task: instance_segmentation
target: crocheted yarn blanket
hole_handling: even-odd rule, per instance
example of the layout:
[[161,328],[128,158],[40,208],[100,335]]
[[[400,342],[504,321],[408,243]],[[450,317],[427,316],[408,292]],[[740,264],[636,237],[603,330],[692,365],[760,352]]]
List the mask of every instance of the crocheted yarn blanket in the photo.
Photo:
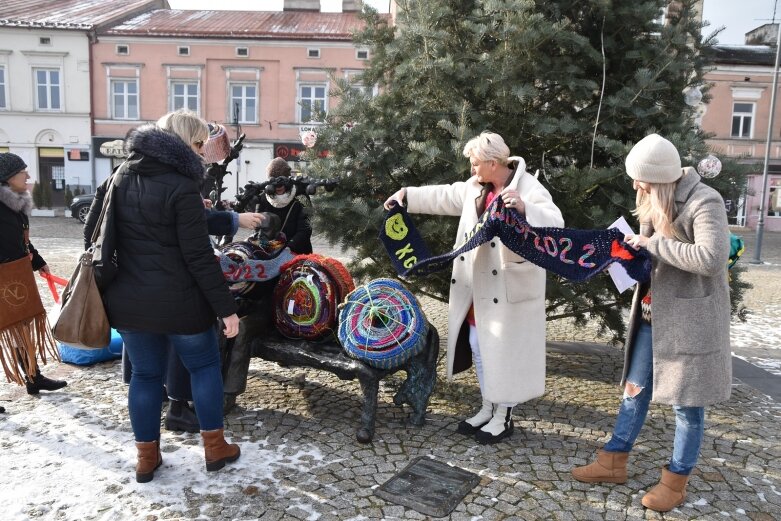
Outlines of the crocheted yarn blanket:
[[632,278],[643,283],[650,279],[651,265],[650,253],[644,249],[635,250],[623,241],[624,234],[619,229],[593,230],[547,227],[533,227],[514,209],[505,207],[501,199],[497,197],[485,211],[476,225],[466,236],[460,245],[450,252],[435,256],[430,256],[424,241],[416,230],[405,208],[397,205],[389,211],[379,235],[399,275],[406,276],[416,275],[423,276],[445,268],[458,256],[487,242],[496,237],[509,249],[538,266],[572,281],[585,281],[599,273],[615,262],[620,263]]

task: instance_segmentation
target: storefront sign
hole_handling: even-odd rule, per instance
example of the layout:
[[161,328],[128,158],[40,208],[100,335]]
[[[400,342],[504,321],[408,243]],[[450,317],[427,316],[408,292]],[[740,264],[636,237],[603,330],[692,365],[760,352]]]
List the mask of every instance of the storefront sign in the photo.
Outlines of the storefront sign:
[[[303,160],[300,156],[307,150],[302,143],[278,143],[274,145],[274,158],[279,157],[287,161],[299,161]],[[318,157],[322,158],[327,157],[329,151],[323,150],[318,153]]]

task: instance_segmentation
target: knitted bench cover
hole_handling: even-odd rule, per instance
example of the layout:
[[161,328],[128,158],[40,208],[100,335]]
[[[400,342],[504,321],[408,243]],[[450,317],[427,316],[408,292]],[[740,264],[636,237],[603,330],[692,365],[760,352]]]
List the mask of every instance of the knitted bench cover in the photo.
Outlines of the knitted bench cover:
[[273,318],[275,326],[281,334],[289,338],[301,338],[309,340],[319,339],[336,330],[337,318],[337,307],[347,294],[354,289],[354,283],[350,274],[342,264],[335,259],[316,254],[297,256],[281,267],[282,272],[274,290],[273,299]]
[[419,303],[413,294],[399,282],[393,279],[379,278],[357,288],[348,295],[340,307],[339,318],[338,339],[348,355],[378,369],[395,369],[401,367],[412,357],[419,353],[425,348],[428,329],[428,323]]
[[293,259],[295,255],[286,246],[285,241],[277,240],[270,241],[244,241],[231,243],[220,248],[219,253],[219,259],[222,271],[231,292],[235,296],[245,296],[251,293],[257,282],[266,282],[280,275],[282,266]]
[[641,283],[650,280],[651,262],[650,253],[645,249],[634,250],[623,241],[624,234],[616,228],[604,230],[588,230],[548,227],[533,227],[514,209],[505,207],[500,197],[496,198],[486,210],[476,225],[453,251],[433,257],[426,256],[427,249],[405,209],[397,205],[388,212],[385,225],[381,230],[379,236],[385,247],[397,272],[404,276],[429,274],[447,267],[458,256],[487,242],[496,237],[509,249],[540,267],[573,281],[584,281],[596,275],[616,261],[623,266],[631,277]]

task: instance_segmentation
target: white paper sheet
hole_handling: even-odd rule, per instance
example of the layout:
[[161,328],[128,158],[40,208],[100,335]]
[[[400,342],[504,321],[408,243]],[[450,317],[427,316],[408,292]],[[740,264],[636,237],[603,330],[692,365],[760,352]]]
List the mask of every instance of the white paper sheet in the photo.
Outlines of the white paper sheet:
[[[630,277],[623,266],[616,262],[612,264],[608,267],[608,272],[616,287],[620,293],[635,285],[637,281]],[[617,228],[625,234],[633,234],[635,233],[631,228],[623,216],[622,216],[609,226],[608,228]]]

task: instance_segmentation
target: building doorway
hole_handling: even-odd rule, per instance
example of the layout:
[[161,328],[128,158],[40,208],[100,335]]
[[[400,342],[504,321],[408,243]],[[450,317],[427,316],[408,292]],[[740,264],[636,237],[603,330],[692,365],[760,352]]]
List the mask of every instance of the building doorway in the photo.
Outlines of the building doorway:
[[[44,194],[48,191],[50,195],[50,208],[63,207],[65,202],[65,177],[64,148],[42,147],[38,149],[39,182]],[[47,195],[44,195],[44,206],[47,207]]]

